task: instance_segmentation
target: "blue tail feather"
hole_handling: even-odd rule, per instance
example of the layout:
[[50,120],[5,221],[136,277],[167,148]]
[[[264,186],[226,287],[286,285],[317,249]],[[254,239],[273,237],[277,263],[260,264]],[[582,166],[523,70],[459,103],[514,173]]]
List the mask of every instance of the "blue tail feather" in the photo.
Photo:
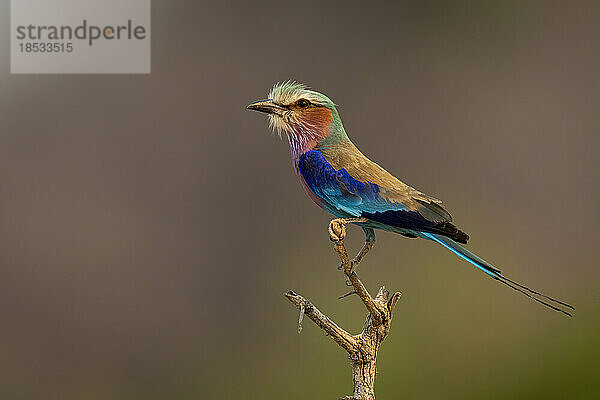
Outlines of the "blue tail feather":
[[495,278],[501,271],[468,250],[453,240],[443,236],[425,232],[421,232],[421,235],[438,243],[445,247],[449,250],[470,263],[487,274]]
[[573,316],[568,312],[563,310],[558,307],[538,298],[537,296],[573,310],[575,308],[569,304],[545,295],[529,288],[502,275],[500,270],[481,258],[471,252],[453,240],[444,236],[425,232],[419,232],[421,237],[432,240],[440,244],[455,254],[467,261],[493,278],[517,291],[546,306],[569,316]]

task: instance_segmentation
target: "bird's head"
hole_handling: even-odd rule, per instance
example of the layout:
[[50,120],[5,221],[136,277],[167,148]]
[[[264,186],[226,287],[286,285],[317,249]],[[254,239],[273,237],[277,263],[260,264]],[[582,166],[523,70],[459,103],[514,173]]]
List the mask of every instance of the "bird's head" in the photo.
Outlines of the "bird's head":
[[310,89],[306,85],[291,81],[287,81],[275,85],[270,91],[267,99],[255,102],[247,106],[248,109],[266,113],[269,117],[269,125],[275,131],[286,134],[290,143],[293,155],[297,156],[312,147],[321,140],[334,134],[345,134],[338,114],[333,101],[323,94]]

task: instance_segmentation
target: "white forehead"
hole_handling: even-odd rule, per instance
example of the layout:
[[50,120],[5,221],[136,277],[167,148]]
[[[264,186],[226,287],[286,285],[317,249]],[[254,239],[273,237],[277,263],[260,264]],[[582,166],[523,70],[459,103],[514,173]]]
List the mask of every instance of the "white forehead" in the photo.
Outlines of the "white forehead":
[[306,85],[292,81],[287,81],[277,84],[272,88],[269,94],[269,99],[270,99],[279,104],[290,105],[302,98],[306,99],[315,104],[324,105],[333,104],[329,98],[322,94],[309,89]]

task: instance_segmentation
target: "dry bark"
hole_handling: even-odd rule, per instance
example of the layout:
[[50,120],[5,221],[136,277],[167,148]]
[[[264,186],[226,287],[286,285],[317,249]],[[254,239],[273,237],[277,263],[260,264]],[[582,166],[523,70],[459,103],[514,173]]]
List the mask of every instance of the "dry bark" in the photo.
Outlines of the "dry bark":
[[[330,238],[334,242],[336,251],[341,260],[344,274],[353,287],[355,292],[361,299],[369,313],[364,324],[362,332],[357,335],[352,335],[340,327],[320,311],[309,300],[291,290],[284,294],[300,311],[300,315],[298,323],[298,332],[301,333],[303,315],[307,316],[340,346],[347,351],[353,377],[353,395],[344,397],[345,400],[375,400],[374,387],[375,382],[377,354],[381,344],[389,332],[394,308],[401,294],[397,292],[391,295],[383,285],[375,298],[371,296],[352,267],[354,263],[350,261],[343,242],[346,234],[345,224],[352,222],[361,222],[357,220],[344,220],[338,219],[332,221],[329,227]],[[368,245],[372,247],[372,242]]]

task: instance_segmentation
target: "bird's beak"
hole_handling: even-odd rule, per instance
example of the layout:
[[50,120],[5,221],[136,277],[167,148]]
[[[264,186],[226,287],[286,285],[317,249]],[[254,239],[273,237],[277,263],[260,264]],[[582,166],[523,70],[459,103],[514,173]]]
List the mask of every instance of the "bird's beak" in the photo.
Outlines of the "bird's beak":
[[247,109],[261,112],[269,114],[273,114],[280,115],[285,109],[285,108],[273,102],[273,101],[271,99],[258,101],[247,106]]

